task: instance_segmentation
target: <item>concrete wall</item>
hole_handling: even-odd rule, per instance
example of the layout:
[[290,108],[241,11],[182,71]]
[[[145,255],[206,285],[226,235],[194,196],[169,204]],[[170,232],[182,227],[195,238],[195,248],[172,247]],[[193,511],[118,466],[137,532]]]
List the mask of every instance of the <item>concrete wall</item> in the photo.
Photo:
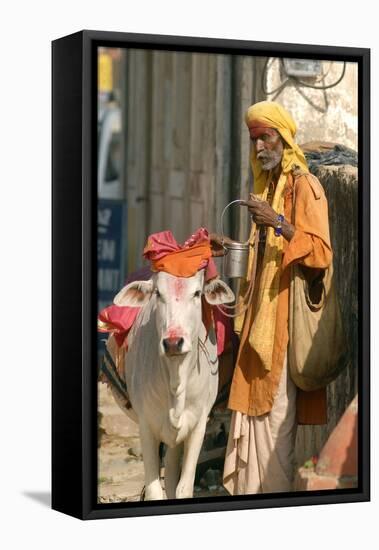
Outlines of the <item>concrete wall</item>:
[[[358,63],[346,63],[346,69],[344,77],[338,85],[325,91],[302,87],[296,87],[295,83],[290,83],[278,94],[270,94],[268,99],[277,101],[290,111],[298,126],[297,141],[300,144],[315,140],[336,142],[357,150],[358,144]],[[279,59],[272,59],[268,65],[266,86],[269,92],[278,88],[282,82]],[[324,74],[326,74],[324,82],[326,85],[336,82],[343,71],[343,63],[324,61],[322,63]],[[320,87],[323,81],[314,84]],[[317,108],[322,111],[326,109],[326,112],[320,112]]]
[[313,171],[324,187],[328,201],[329,213],[329,222],[333,253],[335,285],[340,305],[348,350],[348,355],[344,369],[335,381],[328,385],[327,390],[328,414],[328,423],[323,426],[299,426],[297,435],[296,450],[296,459],[299,467],[313,455],[318,455],[327,439],[358,390],[358,365],[359,358],[358,349],[359,345],[358,340],[358,231],[358,175],[356,167],[348,166],[321,166]]

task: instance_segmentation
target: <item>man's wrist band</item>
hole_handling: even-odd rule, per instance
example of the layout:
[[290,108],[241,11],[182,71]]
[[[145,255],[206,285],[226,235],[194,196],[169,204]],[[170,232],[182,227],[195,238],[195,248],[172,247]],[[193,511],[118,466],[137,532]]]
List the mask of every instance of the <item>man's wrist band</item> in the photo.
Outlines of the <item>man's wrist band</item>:
[[276,219],[276,224],[274,228],[274,235],[278,237],[282,235],[282,223],[284,220],[284,216],[280,214],[279,214]]

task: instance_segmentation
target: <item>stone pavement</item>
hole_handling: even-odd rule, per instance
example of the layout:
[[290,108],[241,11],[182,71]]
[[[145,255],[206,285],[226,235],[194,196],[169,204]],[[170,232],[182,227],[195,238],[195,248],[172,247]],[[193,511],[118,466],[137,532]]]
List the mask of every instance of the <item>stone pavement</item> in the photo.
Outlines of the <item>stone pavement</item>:
[[[144,484],[144,471],[139,436],[138,425],[123,413],[116,403],[111,393],[105,384],[98,383],[99,432],[100,444],[98,451],[98,501],[102,503],[134,501],[139,500]],[[222,467],[225,453],[226,435],[229,425],[230,414],[226,412],[217,412],[213,420],[208,423],[207,430],[199,460],[195,482],[194,497],[211,496],[224,496],[228,494],[221,484]],[[161,475],[164,476],[164,469],[162,469]]]

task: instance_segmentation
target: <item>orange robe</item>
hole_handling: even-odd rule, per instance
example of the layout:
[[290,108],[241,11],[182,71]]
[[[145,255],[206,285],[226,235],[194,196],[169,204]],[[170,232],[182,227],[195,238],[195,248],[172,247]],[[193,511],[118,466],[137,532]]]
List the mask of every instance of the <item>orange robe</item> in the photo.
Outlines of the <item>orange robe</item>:
[[[254,318],[254,302],[259,284],[260,273],[258,268],[252,305],[246,313],[240,337],[240,345],[229,398],[228,407],[251,416],[260,416],[270,411],[278,388],[288,341],[290,266],[295,262],[315,269],[328,267],[332,260],[332,252],[330,244],[327,202],[322,186],[315,177],[310,175],[289,173],[284,192],[284,216],[287,221],[292,220],[293,191],[295,182],[295,207],[294,220],[295,232],[290,242],[284,241],[278,302],[275,335],[271,371],[264,370],[258,355],[249,343],[249,334]],[[309,392],[304,392],[298,389],[297,396],[297,419],[299,424],[323,424],[327,422],[326,409],[326,389]]]

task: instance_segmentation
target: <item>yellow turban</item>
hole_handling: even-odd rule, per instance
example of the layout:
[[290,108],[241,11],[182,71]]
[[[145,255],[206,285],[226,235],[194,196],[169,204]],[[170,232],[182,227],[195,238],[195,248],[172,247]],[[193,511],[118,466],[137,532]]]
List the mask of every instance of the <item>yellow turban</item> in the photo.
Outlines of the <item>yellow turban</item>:
[[[286,175],[290,172],[295,164],[304,171],[308,172],[308,167],[303,152],[294,140],[297,128],[292,116],[278,103],[267,101],[263,101],[250,106],[245,115],[245,120],[249,130],[258,127],[266,127],[276,129],[279,133],[285,142],[282,161],[282,173]],[[270,172],[262,170],[261,163],[256,161],[256,153],[254,147],[251,156],[251,165],[254,177],[254,192],[259,195],[264,191]]]

